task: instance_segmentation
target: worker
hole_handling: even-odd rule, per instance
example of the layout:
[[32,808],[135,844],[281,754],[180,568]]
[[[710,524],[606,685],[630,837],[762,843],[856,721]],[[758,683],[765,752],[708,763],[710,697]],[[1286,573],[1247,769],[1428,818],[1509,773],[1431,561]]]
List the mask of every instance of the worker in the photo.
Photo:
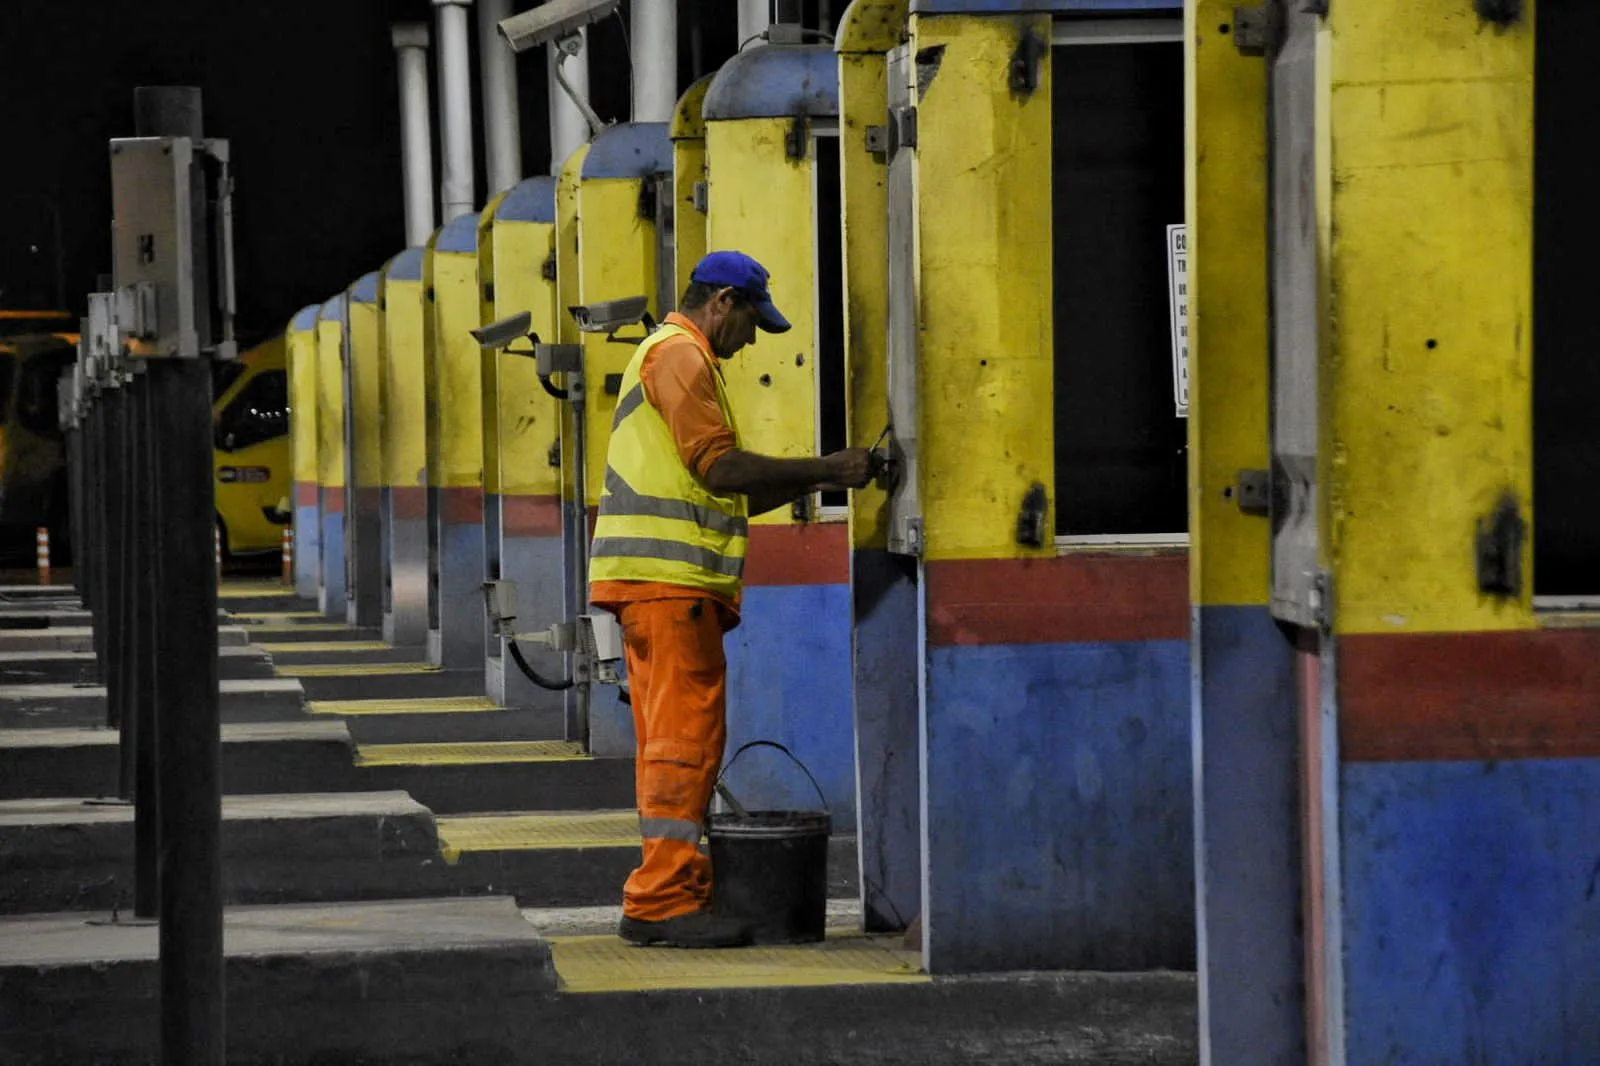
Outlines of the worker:
[[618,616],[622,629],[637,743],[636,796],[643,842],[642,861],[626,881],[619,935],[631,944],[729,948],[750,942],[747,924],[711,911],[713,870],[699,848],[726,738],[726,666],[722,635],[738,624],[748,518],[825,488],[859,488],[869,481],[871,464],[867,450],[851,447],[820,458],[775,458],[744,450],[720,365],[756,340],[757,330],[781,334],[791,326],[771,300],[768,271],[747,254],[725,251],[708,254],[696,267],[677,311],[638,346],[622,377],[591,555],[591,603]]

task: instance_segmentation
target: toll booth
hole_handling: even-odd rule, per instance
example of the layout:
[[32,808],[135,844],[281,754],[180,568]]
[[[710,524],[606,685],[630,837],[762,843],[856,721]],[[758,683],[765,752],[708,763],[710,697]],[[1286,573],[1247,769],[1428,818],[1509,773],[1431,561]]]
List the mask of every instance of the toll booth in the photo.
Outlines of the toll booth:
[[[673,307],[671,227],[672,147],[666,123],[628,123],[611,126],[596,136],[579,162],[576,200],[578,304],[587,307],[644,296],[648,315],[659,320],[662,306]],[[583,419],[583,463],[572,461],[576,451],[563,450],[563,463],[574,462],[575,495],[584,501],[583,549],[586,554],[590,526],[604,483],[607,447],[623,372],[646,328],[632,321],[615,329],[581,333],[586,398]],[[632,714],[611,686],[594,686],[588,697],[585,729],[592,754],[631,757],[634,749]],[[582,564],[583,580],[576,585],[581,610],[587,608],[587,566]]]
[[286,331],[286,365],[289,383],[291,418],[291,460],[293,484],[294,584],[297,597],[309,600],[317,598],[319,585],[321,532],[318,445],[318,382],[317,323],[321,305],[311,305],[300,310],[291,318]]
[[[532,353],[532,339],[482,354],[485,564],[487,581],[510,580],[516,584],[518,616],[533,630],[566,617],[560,483],[560,405],[541,385]],[[527,179],[491,202],[481,215],[478,238],[483,323],[494,322],[525,311],[531,313],[530,334],[555,342],[559,315],[567,314],[557,304],[556,178],[543,176]],[[505,638],[492,630],[485,633],[487,697],[505,706],[561,708],[563,695],[532,683],[510,659]],[[551,653],[529,643],[518,647],[544,678],[560,678],[564,665]]]
[[317,457],[321,538],[319,547],[318,606],[322,614],[343,622],[347,613],[345,513],[346,460],[344,386],[344,348],[348,317],[347,300],[342,292],[321,304],[316,323]]
[[[845,107],[852,342],[884,316],[884,377],[854,374],[857,434],[887,422],[888,495],[863,494],[856,507],[856,695],[863,794],[875,794],[862,813],[863,891],[877,923],[919,915],[924,962],[932,972],[1037,968],[1133,969],[1194,966],[1185,434],[1173,250],[1184,219],[1183,39],[1177,4],[994,3],[912,0],[902,34],[883,22],[887,4],[854,4],[839,45],[849,79]],[[909,663],[917,704],[912,731],[909,701],[872,682],[873,666]],[[885,46],[883,99],[865,84]],[[916,793],[896,766],[920,767]],[[872,262],[889,263],[879,296]]]
[[381,625],[383,605],[383,554],[381,548],[381,489],[382,459],[381,444],[380,347],[381,315],[377,271],[362,275],[346,292],[348,310],[345,341],[344,380],[345,393],[346,495],[347,620],[349,624],[376,629]]
[[431,237],[424,256],[428,534],[430,591],[428,649],[431,662],[449,669],[480,669],[484,661],[484,615],[481,585],[484,573],[482,391],[481,350],[469,332],[479,326],[477,213],[451,220]]
[[687,287],[694,267],[708,252],[706,237],[709,173],[707,167],[703,107],[706,94],[717,74],[713,73],[703,77],[689,87],[676,104],[670,128],[673,151],[674,284],[673,296],[680,296]]
[[[562,402],[559,415],[559,451],[562,504],[562,528],[564,619],[576,616],[587,604],[587,556],[592,526],[580,464],[572,460],[579,451],[580,422],[573,404]],[[567,309],[580,305],[580,238],[579,193],[583,166],[592,145],[586,142],[571,154],[556,177],[557,342],[564,345],[582,345],[578,323]],[[589,689],[576,686],[564,693],[564,736],[593,750],[589,742]],[[567,655],[568,677],[573,664],[573,656]]]
[[427,483],[425,332],[427,318],[423,282],[424,249],[411,247],[390,260],[379,274],[378,304],[381,321],[379,356],[381,482],[380,533],[383,578],[382,639],[397,646],[423,646],[427,642],[429,611],[429,553]]
[[[846,411],[842,299],[837,61],[826,46],[765,45],[740,51],[716,74],[705,94],[702,112],[709,183],[706,201],[706,245],[709,250],[738,250],[751,255],[770,270],[772,296],[794,327],[782,336],[758,333],[756,343],[723,364],[729,395],[738,416],[742,446],[758,453],[784,457],[817,456],[845,446]],[[852,745],[849,558],[846,491],[829,491],[751,519],[741,625],[727,636],[729,744],[775,739],[791,749],[819,782],[830,810],[844,825],[854,822],[855,775]],[[775,760],[738,769],[734,787],[752,804],[779,809],[813,808],[817,800],[804,776]]]
[[1282,5],[1280,22],[1262,25],[1249,9],[1199,3],[1190,22],[1191,186],[1195,273],[1196,752],[1204,1055],[1209,1060],[1584,1062],[1600,1060],[1600,1026],[1586,1007],[1600,996],[1595,856],[1600,853],[1600,755],[1594,710],[1600,659],[1592,597],[1540,602],[1538,581],[1579,581],[1594,559],[1591,496],[1572,490],[1583,454],[1549,451],[1561,437],[1593,454],[1592,314],[1567,297],[1584,272],[1569,265],[1587,246],[1571,234],[1594,187],[1567,131],[1582,107],[1558,88],[1600,27],[1591,5],[1475,5],[1445,17],[1427,5],[1384,5],[1363,14],[1337,5]]

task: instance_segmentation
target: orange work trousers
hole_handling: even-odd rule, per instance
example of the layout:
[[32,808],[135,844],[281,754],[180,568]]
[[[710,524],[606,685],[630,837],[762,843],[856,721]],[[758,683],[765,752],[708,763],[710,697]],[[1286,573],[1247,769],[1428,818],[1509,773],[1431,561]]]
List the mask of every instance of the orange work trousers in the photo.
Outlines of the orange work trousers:
[[710,907],[712,889],[710,860],[698,847],[726,741],[726,670],[723,608],[711,598],[676,598],[627,603],[620,611],[637,744],[636,791],[643,848],[641,865],[629,876],[624,889],[624,915],[636,919],[657,922]]

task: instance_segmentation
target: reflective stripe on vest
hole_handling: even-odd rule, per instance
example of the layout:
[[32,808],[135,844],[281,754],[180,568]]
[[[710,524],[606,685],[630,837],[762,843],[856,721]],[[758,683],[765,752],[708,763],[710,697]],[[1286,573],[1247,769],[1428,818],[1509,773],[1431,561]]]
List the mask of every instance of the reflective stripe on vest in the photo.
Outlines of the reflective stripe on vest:
[[[591,552],[590,579],[595,582],[621,580],[664,582],[716,592],[735,600],[739,596],[748,535],[747,504],[744,495],[720,496],[711,492],[683,464],[670,430],[660,413],[647,399],[639,371],[654,346],[676,337],[694,338],[688,330],[668,323],[639,346],[624,373],[608,451],[608,462]],[[730,427],[738,431],[720,372],[715,377],[719,405]],[[701,348],[701,354],[715,370],[714,357]]]

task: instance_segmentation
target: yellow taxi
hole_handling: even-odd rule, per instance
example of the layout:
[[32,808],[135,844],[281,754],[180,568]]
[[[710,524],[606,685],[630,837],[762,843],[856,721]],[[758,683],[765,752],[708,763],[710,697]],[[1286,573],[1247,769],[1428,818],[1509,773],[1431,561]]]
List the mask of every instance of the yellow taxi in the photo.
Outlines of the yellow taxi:
[[280,551],[284,530],[292,519],[288,400],[285,337],[280,334],[244,352],[236,361],[213,364],[215,490],[218,528],[224,553],[230,557]]

